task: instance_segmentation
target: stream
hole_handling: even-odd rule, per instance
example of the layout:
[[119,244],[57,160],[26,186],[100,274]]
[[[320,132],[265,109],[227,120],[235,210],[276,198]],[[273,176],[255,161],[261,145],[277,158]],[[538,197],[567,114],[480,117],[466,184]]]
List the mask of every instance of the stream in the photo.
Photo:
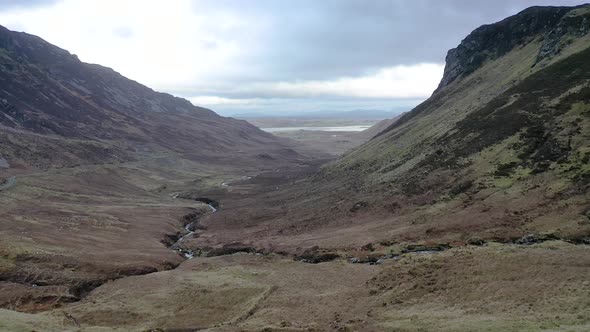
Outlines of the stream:
[[[195,228],[196,224],[201,220],[199,218],[187,224],[184,228],[188,233],[179,238],[175,243],[170,246],[170,249],[177,251],[182,254],[185,258],[190,259],[194,258],[195,253],[191,250],[185,249],[180,246],[184,240],[186,238],[193,235],[195,232]],[[207,204],[211,210],[210,214],[217,212],[218,210],[211,202]],[[178,194],[174,196],[174,198],[178,198]]]

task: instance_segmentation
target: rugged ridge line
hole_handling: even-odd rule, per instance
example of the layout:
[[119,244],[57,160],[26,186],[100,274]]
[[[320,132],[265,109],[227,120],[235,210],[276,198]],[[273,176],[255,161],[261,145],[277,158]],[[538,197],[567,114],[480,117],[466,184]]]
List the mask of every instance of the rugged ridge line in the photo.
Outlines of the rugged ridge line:
[[586,5],[574,7],[530,7],[513,16],[507,18],[497,23],[481,26],[468,35],[457,47],[448,51],[443,77],[435,92],[442,89],[458,79],[466,76],[478,69],[486,61],[496,59],[506,54],[517,46],[525,44],[540,36],[545,39],[544,43],[537,57],[537,62],[559,52],[558,44],[561,37],[568,32],[574,32],[579,36],[586,34],[590,26],[589,15],[577,16],[568,16],[567,14]]

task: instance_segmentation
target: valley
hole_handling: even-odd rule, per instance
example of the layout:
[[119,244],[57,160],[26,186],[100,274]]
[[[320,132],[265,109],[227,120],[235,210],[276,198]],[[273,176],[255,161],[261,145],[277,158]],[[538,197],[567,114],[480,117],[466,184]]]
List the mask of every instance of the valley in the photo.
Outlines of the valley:
[[[590,327],[590,66],[590,6],[574,7],[532,7],[499,22],[477,28],[447,55],[444,77],[430,98],[410,111],[380,122],[375,119],[327,121],[323,119],[247,121],[224,117],[171,95],[156,92],[107,68],[79,61],[77,57],[35,36],[0,28],[0,331],[587,331]],[[292,130],[267,132],[259,128],[371,126],[363,131]]]
[[[330,156],[339,156],[368,141],[399,119],[404,113],[390,117],[392,118],[378,120],[376,119],[357,120],[337,119],[309,119],[305,118],[293,119],[270,119],[266,118],[262,119],[249,119],[249,121],[276,136],[290,139],[299,143],[308,149],[313,152]],[[265,128],[272,125],[281,126],[273,128]],[[307,127],[300,127],[304,125]]]
[[[310,247],[304,243],[319,243],[332,235],[332,229],[314,231],[315,238],[287,240],[260,235],[269,242],[267,246],[222,239],[213,242],[208,232],[216,224],[231,232],[233,222],[239,222],[250,235],[259,231],[248,229],[258,222],[246,214],[239,220],[231,213],[237,210],[243,213],[246,205],[264,206],[270,202],[263,197],[293,182],[301,181],[318,166],[263,172],[250,179],[238,178],[224,186],[219,182],[202,192],[184,191],[173,188],[162,197],[170,197],[168,205],[145,202],[132,208],[142,219],[141,226],[147,226],[145,218],[161,210],[195,212],[201,215],[195,238],[187,236],[181,246],[200,253],[189,259],[180,256],[165,245],[153,246],[167,235],[181,232],[180,213],[163,234],[150,236],[141,230],[131,231],[133,235],[113,242],[122,244],[107,252],[109,261],[126,262],[126,271],[119,265],[118,274],[109,276],[110,280],[68,304],[48,296],[52,287],[31,276],[29,286],[3,288],[21,292],[39,292],[33,303],[22,302],[18,311],[0,309],[0,327],[9,330],[41,329],[46,331],[77,330],[191,330],[206,329],[215,331],[256,330],[261,326],[279,330],[314,330],[335,329],[366,330],[431,328],[446,325],[448,331],[459,329],[515,330],[564,327],[566,331],[579,326],[582,330],[587,322],[580,310],[585,310],[590,286],[585,279],[590,247],[557,239],[507,244],[483,241],[468,245],[454,244],[450,247],[405,241],[360,242],[356,245]],[[139,257],[169,259],[169,266],[152,269],[135,267],[151,263],[137,261]],[[214,215],[205,203],[191,202],[197,194],[216,200],[220,198],[220,210]],[[103,263],[88,251],[93,246],[86,241],[78,259],[90,255],[97,269]],[[485,297],[471,297],[475,293],[485,296],[494,296],[498,302],[493,307]],[[533,294],[546,295],[549,287],[553,293],[550,301],[544,300]],[[51,311],[39,306],[41,298],[48,307],[58,306]],[[187,199],[171,198],[180,192]],[[487,285],[485,292],[476,289],[483,284]],[[451,293],[453,310],[448,310]],[[564,280],[555,288],[555,279]],[[522,261],[531,261],[535,264],[522,265]],[[169,318],[169,311],[175,312],[173,320]],[[87,266],[83,268],[88,273],[93,269]],[[67,300],[65,288],[62,300]],[[291,243],[306,249],[302,251]],[[199,241],[208,239],[207,245]],[[154,218],[164,218],[159,213]]]

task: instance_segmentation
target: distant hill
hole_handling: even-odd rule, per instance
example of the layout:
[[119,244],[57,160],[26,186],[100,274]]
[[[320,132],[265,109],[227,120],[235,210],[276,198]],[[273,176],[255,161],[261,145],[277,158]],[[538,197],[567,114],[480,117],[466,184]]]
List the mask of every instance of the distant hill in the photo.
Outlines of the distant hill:
[[242,113],[233,115],[234,118],[243,119],[276,118],[290,118],[313,119],[330,119],[353,120],[380,120],[394,117],[402,112],[407,111],[407,107],[402,107],[389,110],[364,110],[342,111],[323,111],[300,113],[282,113],[278,112],[271,115],[267,113]]
[[388,128],[401,118],[405,113],[406,112],[403,113],[398,115],[394,117],[382,120],[377,123],[369,128],[359,133],[359,134],[368,139],[370,139],[376,136]]

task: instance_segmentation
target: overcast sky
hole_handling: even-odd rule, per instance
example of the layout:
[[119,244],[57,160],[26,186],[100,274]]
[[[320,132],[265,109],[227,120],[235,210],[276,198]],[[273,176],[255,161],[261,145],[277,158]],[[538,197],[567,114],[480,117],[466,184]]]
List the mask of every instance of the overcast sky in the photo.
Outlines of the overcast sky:
[[167,1],[133,0],[0,0],[0,24],[10,29],[34,34],[79,56],[82,61],[104,65],[153,88],[187,98],[197,105],[210,108],[222,114],[263,112],[276,114],[311,111],[373,109],[387,110],[413,106],[430,95],[441,79],[446,51],[456,46],[467,34],[480,25],[495,22],[532,5],[579,5],[585,1],[553,0],[311,0],[221,0],[199,1],[181,0]]

